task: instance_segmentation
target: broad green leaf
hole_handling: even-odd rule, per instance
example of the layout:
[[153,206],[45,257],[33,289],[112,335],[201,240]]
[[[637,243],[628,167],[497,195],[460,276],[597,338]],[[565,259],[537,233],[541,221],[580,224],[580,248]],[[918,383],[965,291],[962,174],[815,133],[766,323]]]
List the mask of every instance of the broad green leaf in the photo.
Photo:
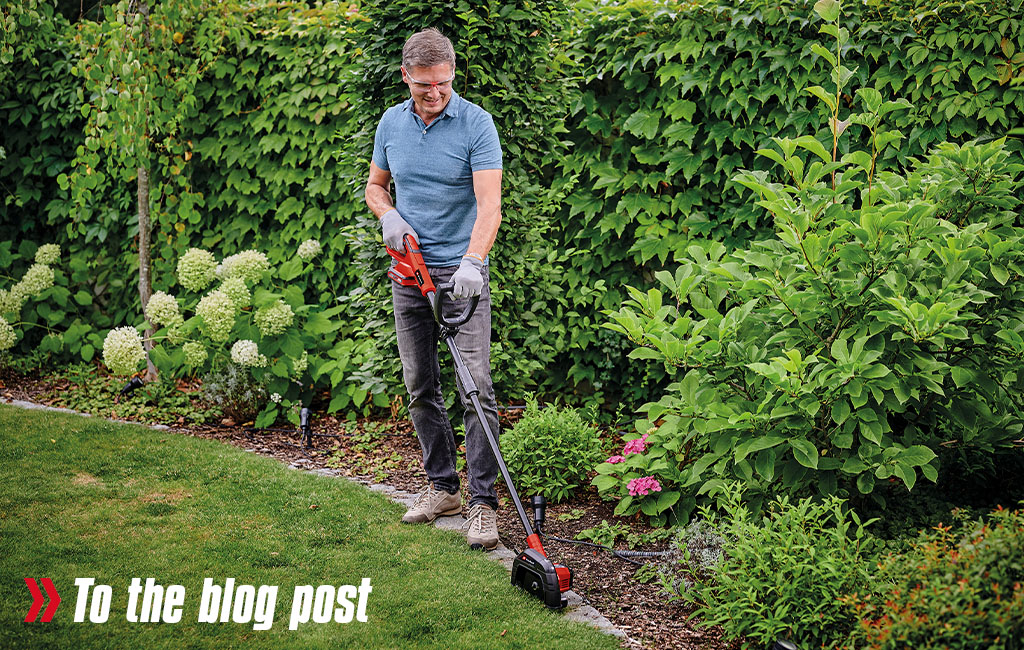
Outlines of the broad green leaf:
[[863,494],[869,494],[874,490],[875,484],[875,477],[870,473],[865,472],[859,475],[856,482],[858,491]]
[[658,133],[660,122],[660,115],[657,111],[641,110],[637,111],[623,123],[623,128],[629,132],[649,140],[654,138]]
[[676,491],[665,491],[660,493],[657,499],[656,509],[657,513],[661,513],[676,504],[680,497],[680,492]]
[[916,482],[916,472],[913,467],[897,462],[893,469],[894,474],[904,482],[908,490],[912,490]]
[[794,458],[803,466],[812,469],[816,469],[818,465],[819,454],[817,448],[810,442],[804,439],[790,439],[789,443],[793,451]]
[[[812,86],[805,89],[806,91],[822,100],[828,106],[830,110],[835,111],[836,107],[835,94],[829,94],[825,89],[820,86]],[[834,65],[834,58],[827,50],[823,53],[833,58],[832,59]]]
[[818,0],[814,6],[814,10],[825,22],[833,23],[838,20],[840,12],[840,4],[839,0]]
[[905,449],[898,454],[897,459],[900,462],[913,467],[925,465],[929,463],[936,458],[936,454],[929,448],[923,445],[915,445]]
[[831,416],[833,421],[837,424],[841,425],[849,417],[851,410],[849,405],[845,398],[840,397],[831,405]]

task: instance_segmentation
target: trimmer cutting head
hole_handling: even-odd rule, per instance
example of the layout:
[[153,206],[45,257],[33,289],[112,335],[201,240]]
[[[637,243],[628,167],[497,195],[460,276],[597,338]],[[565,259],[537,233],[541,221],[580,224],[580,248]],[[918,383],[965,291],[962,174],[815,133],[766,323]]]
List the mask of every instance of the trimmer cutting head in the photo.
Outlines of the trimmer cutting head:
[[531,548],[527,548],[519,554],[513,563],[511,577],[511,584],[520,588],[541,600],[549,608],[558,610],[567,606],[567,599],[562,596],[563,591],[568,591],[571,581],[571,572],[567,567],[555,564],[539,552]]

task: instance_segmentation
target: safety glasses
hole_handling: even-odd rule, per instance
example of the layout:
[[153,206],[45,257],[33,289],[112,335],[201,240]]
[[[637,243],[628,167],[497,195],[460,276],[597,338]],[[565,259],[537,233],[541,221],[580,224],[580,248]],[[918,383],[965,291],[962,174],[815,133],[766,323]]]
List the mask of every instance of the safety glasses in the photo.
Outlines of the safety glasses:
[[450,89],[455,76],[454,72],[448,79],[438,82],[424,82],[416,80],[403,66],[402,70],[408,80],[417,91],[428,92],[436,87],[439,90],[446,90]]

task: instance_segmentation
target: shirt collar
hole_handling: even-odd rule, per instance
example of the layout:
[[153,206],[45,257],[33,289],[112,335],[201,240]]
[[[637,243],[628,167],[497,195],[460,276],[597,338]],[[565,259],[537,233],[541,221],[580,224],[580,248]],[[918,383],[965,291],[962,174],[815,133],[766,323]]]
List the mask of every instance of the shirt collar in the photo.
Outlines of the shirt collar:
[[[459,111],[464,100],[453,90],[449,101],[440,117],[442,119],[446,117],[457,118],[459,115]],[[413,112],[413,99],[410,97],[403,102],[401,106],[403,111]]]

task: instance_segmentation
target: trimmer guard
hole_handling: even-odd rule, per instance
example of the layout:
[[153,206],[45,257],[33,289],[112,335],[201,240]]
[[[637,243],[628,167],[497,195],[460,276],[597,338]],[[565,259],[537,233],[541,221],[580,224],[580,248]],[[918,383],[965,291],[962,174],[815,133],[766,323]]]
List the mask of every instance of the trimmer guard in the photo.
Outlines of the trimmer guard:
[[562,569],[563,574],[569,573],[568,568],[553,564],[546,556],[531,548],[527,548],[518,555],[513,563],[511,575],[511,584],[524,590],[541,600],[548,607],[552,609],[561,609],[567,606],[567,599],[562,597],[562,591],[560,587],[560,578],[558,569]]

